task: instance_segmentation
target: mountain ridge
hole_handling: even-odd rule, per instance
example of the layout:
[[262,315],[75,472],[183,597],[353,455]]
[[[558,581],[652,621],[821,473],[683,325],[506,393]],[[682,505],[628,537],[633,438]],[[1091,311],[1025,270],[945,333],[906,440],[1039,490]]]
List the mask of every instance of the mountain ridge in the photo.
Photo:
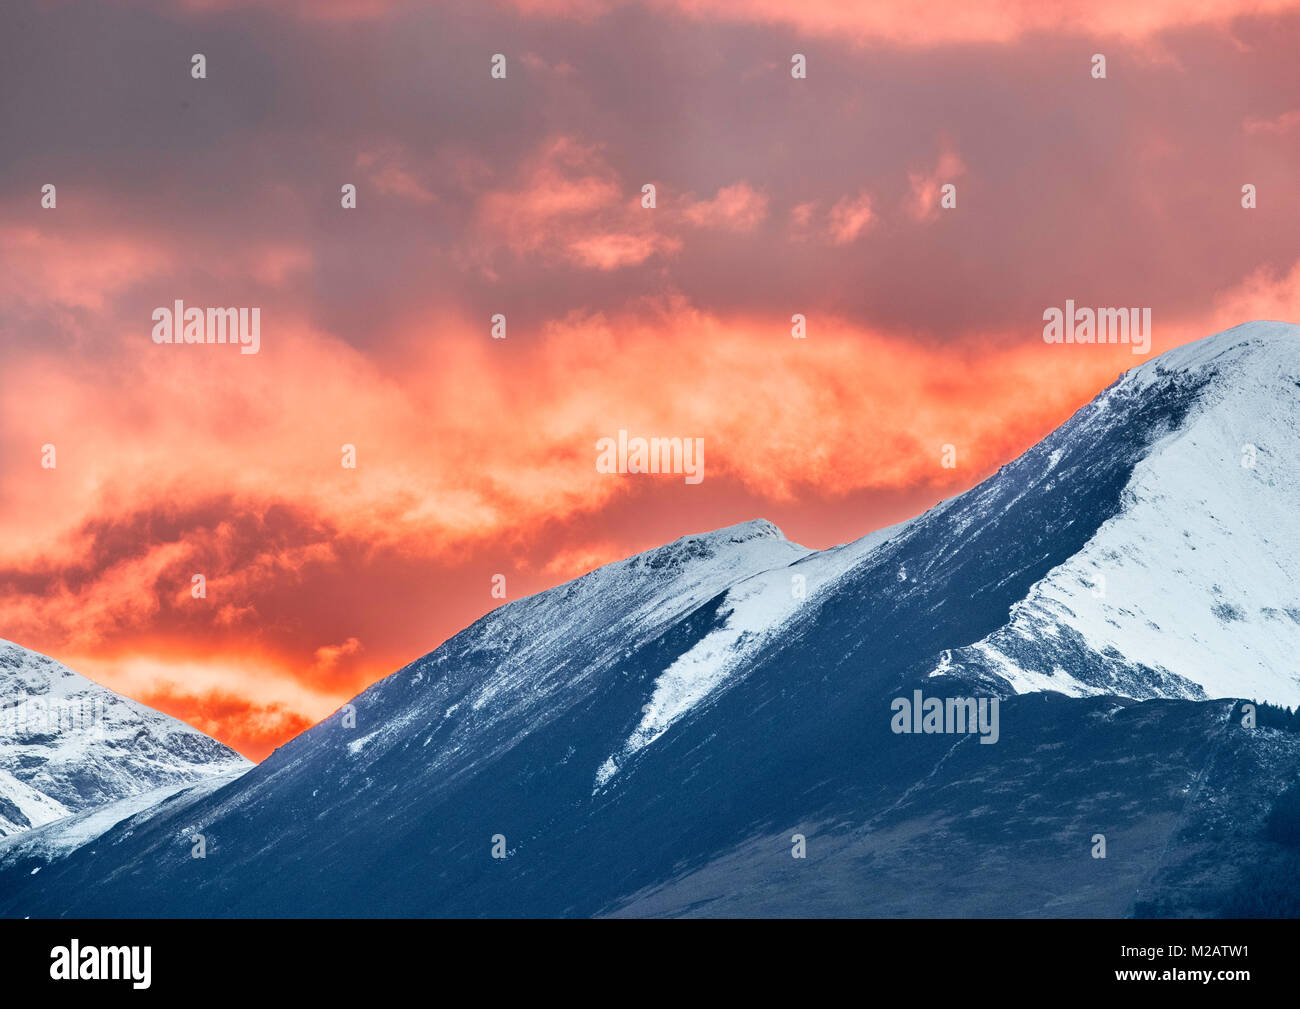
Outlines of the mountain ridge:
[[[183,808],[137,816],[27,878],[0,872],[3,913],[253,914],[586,915],[628,910],[684,915],[700,901],[722,913],[800,914],[811,893],[785,880],[791,830],[805,834],[832,888],[817,891],[817,914],[907,914],[909,861],[879,848],[882,832],[960,881],[968,900],[933,888],[909,913],[1133,913],[1140,898],[1212,914],[1222,894],[1188,887],[1207,849],[1225,863],[1235,845],[1261,864],[1277,855],[1257,836],[1266,798],[1300,766],[1300,745],[1272,730],[1247,731],[1226,722],[1227,701],[1206,700],[1205,668],[1170,669],[1093,641],[1110,619],[1144,627],[1153,593],[1135,591],[1132,571],[1161,570],[1162,528],[1193,543],[1179,558],[1198,575],[1196,606],[1242,607],[1215,573],[1244,556],[1238,543],[1264,549],[1294,487],[1267,464],[1300,444],[1295,424],[1266,427],[1288,412],[1296,327],[1252,324],[1128,372],[1046,438],[977,486],[904,523],[822,552],[794,545],[765,519],[681,539],[496,609],[425,656],[373,685],[338,711],[237,780]],[[973,747],[942,736],[892,734],[889,700],[913,691],[1003,698],[1000,743]],[[1287,688],[1283,659],[1263,646],[1281,619],[1258,612],[1259,594],[1214,644]],[[1081,605],[1022,607],[1038,587],[1076,583],[1088,573],[1068,566],[1092,545],[1101,571],[1125,573],[1097,601],[1097,621]],[[1262,524],[1192,521],[1205,510],[1174,467],[1143,467],[1168,457],[1266,515]],[[1125,855],[1103,885],[1082,838],[1111,830]],[[1215,441],[1217,404],[1274,398]],[[1212,805],[1189,807],[1191,795],[1237,795],[1247,809],[1225,826]],[[1255,469],[1227,453],[1257,423]],[[741,882],[754,901],[719,901],[717,878]],[[184,834],[193,829],[208,837],[209,861],[196,865]],[[507,859],[488,855],[495,836],[507,838]],[[1158,510],[1171,500],[1187,500],[1186,514]],[[1266,591],[1289,594],[1295,586],[1277,578]],[[1196,443],[1214,451],[1166,455]],[[966,862],[942,856],[949,841]]]

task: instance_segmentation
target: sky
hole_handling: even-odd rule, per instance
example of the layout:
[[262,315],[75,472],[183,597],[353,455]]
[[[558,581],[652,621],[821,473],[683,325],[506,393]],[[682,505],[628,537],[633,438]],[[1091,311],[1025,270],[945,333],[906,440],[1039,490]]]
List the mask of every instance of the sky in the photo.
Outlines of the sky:
[[[423,4],[385,0],[127,0],[111,4],[6,0],[0,8],[0,634],[261,758],[378,679],[427,652],[494,607],[493,576],[504,575],[507,602],[684,535],[762,517],[810,548],[852,540],[971,487],[1032,445],[1143,357],[1127,346],[1046,344],[1043,311],[1066,305],[1150,308],[1154,353],[1253,319],[1300,320],[1300,3],[1226,0],[870,4],[835,0],[482,0]],[[598,472],[595,444],[617,434],[704,439],[705,478]],[[155,343],[153,312],[174,305],[259,309],[260,347]]]

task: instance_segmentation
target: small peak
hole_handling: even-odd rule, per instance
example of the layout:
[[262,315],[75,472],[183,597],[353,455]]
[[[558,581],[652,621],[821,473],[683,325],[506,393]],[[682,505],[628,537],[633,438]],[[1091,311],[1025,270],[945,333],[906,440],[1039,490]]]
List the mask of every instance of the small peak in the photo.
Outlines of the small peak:
[[724,538],[731,542],[743,542],[759,539],[772,539],[785,540],[786,536],[781,529],[768,519],[758,518],[749,521],[722,528],[706,535]]
[[692,543],[701,543],[715,546],[731,543],[741,543],[765,539],[786,540],[784,533],[773,523],[766,519],[759,518],[705,532],[685,535],[665,546],[671,547],[677,544]]
[[665,545],[635,556],[630,562],[655,567],[718,556],[730,546],[766,540],[788,542],[783,532],[773,523],[765,519],[756,519],[702,533],[686,535]]

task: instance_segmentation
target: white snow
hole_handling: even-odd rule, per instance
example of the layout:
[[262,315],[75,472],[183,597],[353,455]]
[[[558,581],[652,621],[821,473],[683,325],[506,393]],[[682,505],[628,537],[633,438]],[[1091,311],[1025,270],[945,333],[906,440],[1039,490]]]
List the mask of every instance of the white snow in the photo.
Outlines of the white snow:
[[1032,641],[1065,628],[1079,632],[1094,651],[1115,650],[1127,663],[1139,663],[1192,680],[1211,698],[1244,696],[1292,706],[1300,703],[1300,384],[1300,327],[1256,322],[1174,350],[1129,373],[1120,384],[1147,389],[1171,369],[1188,374],[1218,368],[1207,400],[1138,464],[1126,489],[1124,511],[1103,525],[1083,550],[1047,575],[1012,612],[1009,627],[976,646],[1017,691],[1057,690],[1077,695],[1103,692],[1058,671],[1050,677],[1023,670],[999,648],[1008,634]]
[[[0,798],[13,804],[30,823],[33,828],[68,816],[70,811],[55,799],[30,787],[7,771],[0,769]],[[0,837],[24,829],[21,825],[8,820],[0,812]]]
[[[612,755],[598,771],[594,787],[601,789],[633,755],[658,739],[669,727],[709,697],[747,657],[796,620],[806,603],[833,586],[878,546],[900,534],[907,522],[877,531],[857,541],[820,552],[809,553],[796,562],[751,576],[729,589],[721,609],[727,613],[724,625],[708,634],[670,665],[658,678],[640,722],[618,752]],[[796,585],[804,594],[796,595]]]
[[5,816],[5,804],[0,800],[0,837],[38,827],[65,816],[165,785],[181,785],[209,775],[252,766],[243,757],[185,723],[115,693],[79,675],[50,658],[0,638],[0,797],[18,810],[20,817]]
[[[118,824],[183,792],[187,803],[208,795],[246,773],[250,765],[191,783],[170,784],[119,800],[0,839],[0,868],[31,857],[43,858],[47,864],[91,842]],[[176,809],[174,802],[169,808]]]
[[364,747],[378,735],[378,730],[377,730],[348,743],[347,747],[350,753],[354,755],[359,754]]

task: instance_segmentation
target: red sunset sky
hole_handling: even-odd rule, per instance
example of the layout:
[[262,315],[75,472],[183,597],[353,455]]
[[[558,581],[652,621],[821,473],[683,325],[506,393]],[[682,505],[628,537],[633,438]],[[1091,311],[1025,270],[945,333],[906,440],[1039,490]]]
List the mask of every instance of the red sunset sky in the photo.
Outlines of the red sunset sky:
[[[504,573],[511,600],[676,537],[762,516],[813,548],[853,539],[969,487],[1023,451],[1140,358],[1120,348],[1044,344],[1042,311],[1065,304],[1151,307],[1156,352],[1254,318],[1300,319],[1300,2],[854,3],[829,0],[486,0],[439,3],[327,0],[77,3],[5,0],[0,30],[0,634],[215,735],[255,760],[492,608],[491,576]],[[595,441],[618,432],[705,438],[705,481],[596,473]],[[179,298],[189,305],[261,307],[261,350],[153,344],[151,312]],[[490,339],[490,316],[507,315],[507,339]],[[808,339],[791,339],[792,314],[808,316]],[[942,184],[957,186],[957,208],[939,209]],[[342,184],[357,185],[357,209],[340,208]],[[507,79],[491,79],[492,54],[507,55]],[[191,54],[207,56],[207,79],[191,78]],[[342,444],[357,446],[357,469],[340,466]],[[807,79],[791,78],[793,53],[807,56]],[[206,575],[207,599],[191,598],[192,574]],[[943,444],[957,446],[957,469],[940,466]],[[1242,185],[1257,186],[1258,208],[1242,208]],[[1106,55],[1107,78],[1091,77],[1093,53]],[[657,207],[641,207],[642,184],[657,186]],[[43,185],[57,186],[57,208],[41,208]],[[43,445],[56,446],[57,468],[41,467]]]

